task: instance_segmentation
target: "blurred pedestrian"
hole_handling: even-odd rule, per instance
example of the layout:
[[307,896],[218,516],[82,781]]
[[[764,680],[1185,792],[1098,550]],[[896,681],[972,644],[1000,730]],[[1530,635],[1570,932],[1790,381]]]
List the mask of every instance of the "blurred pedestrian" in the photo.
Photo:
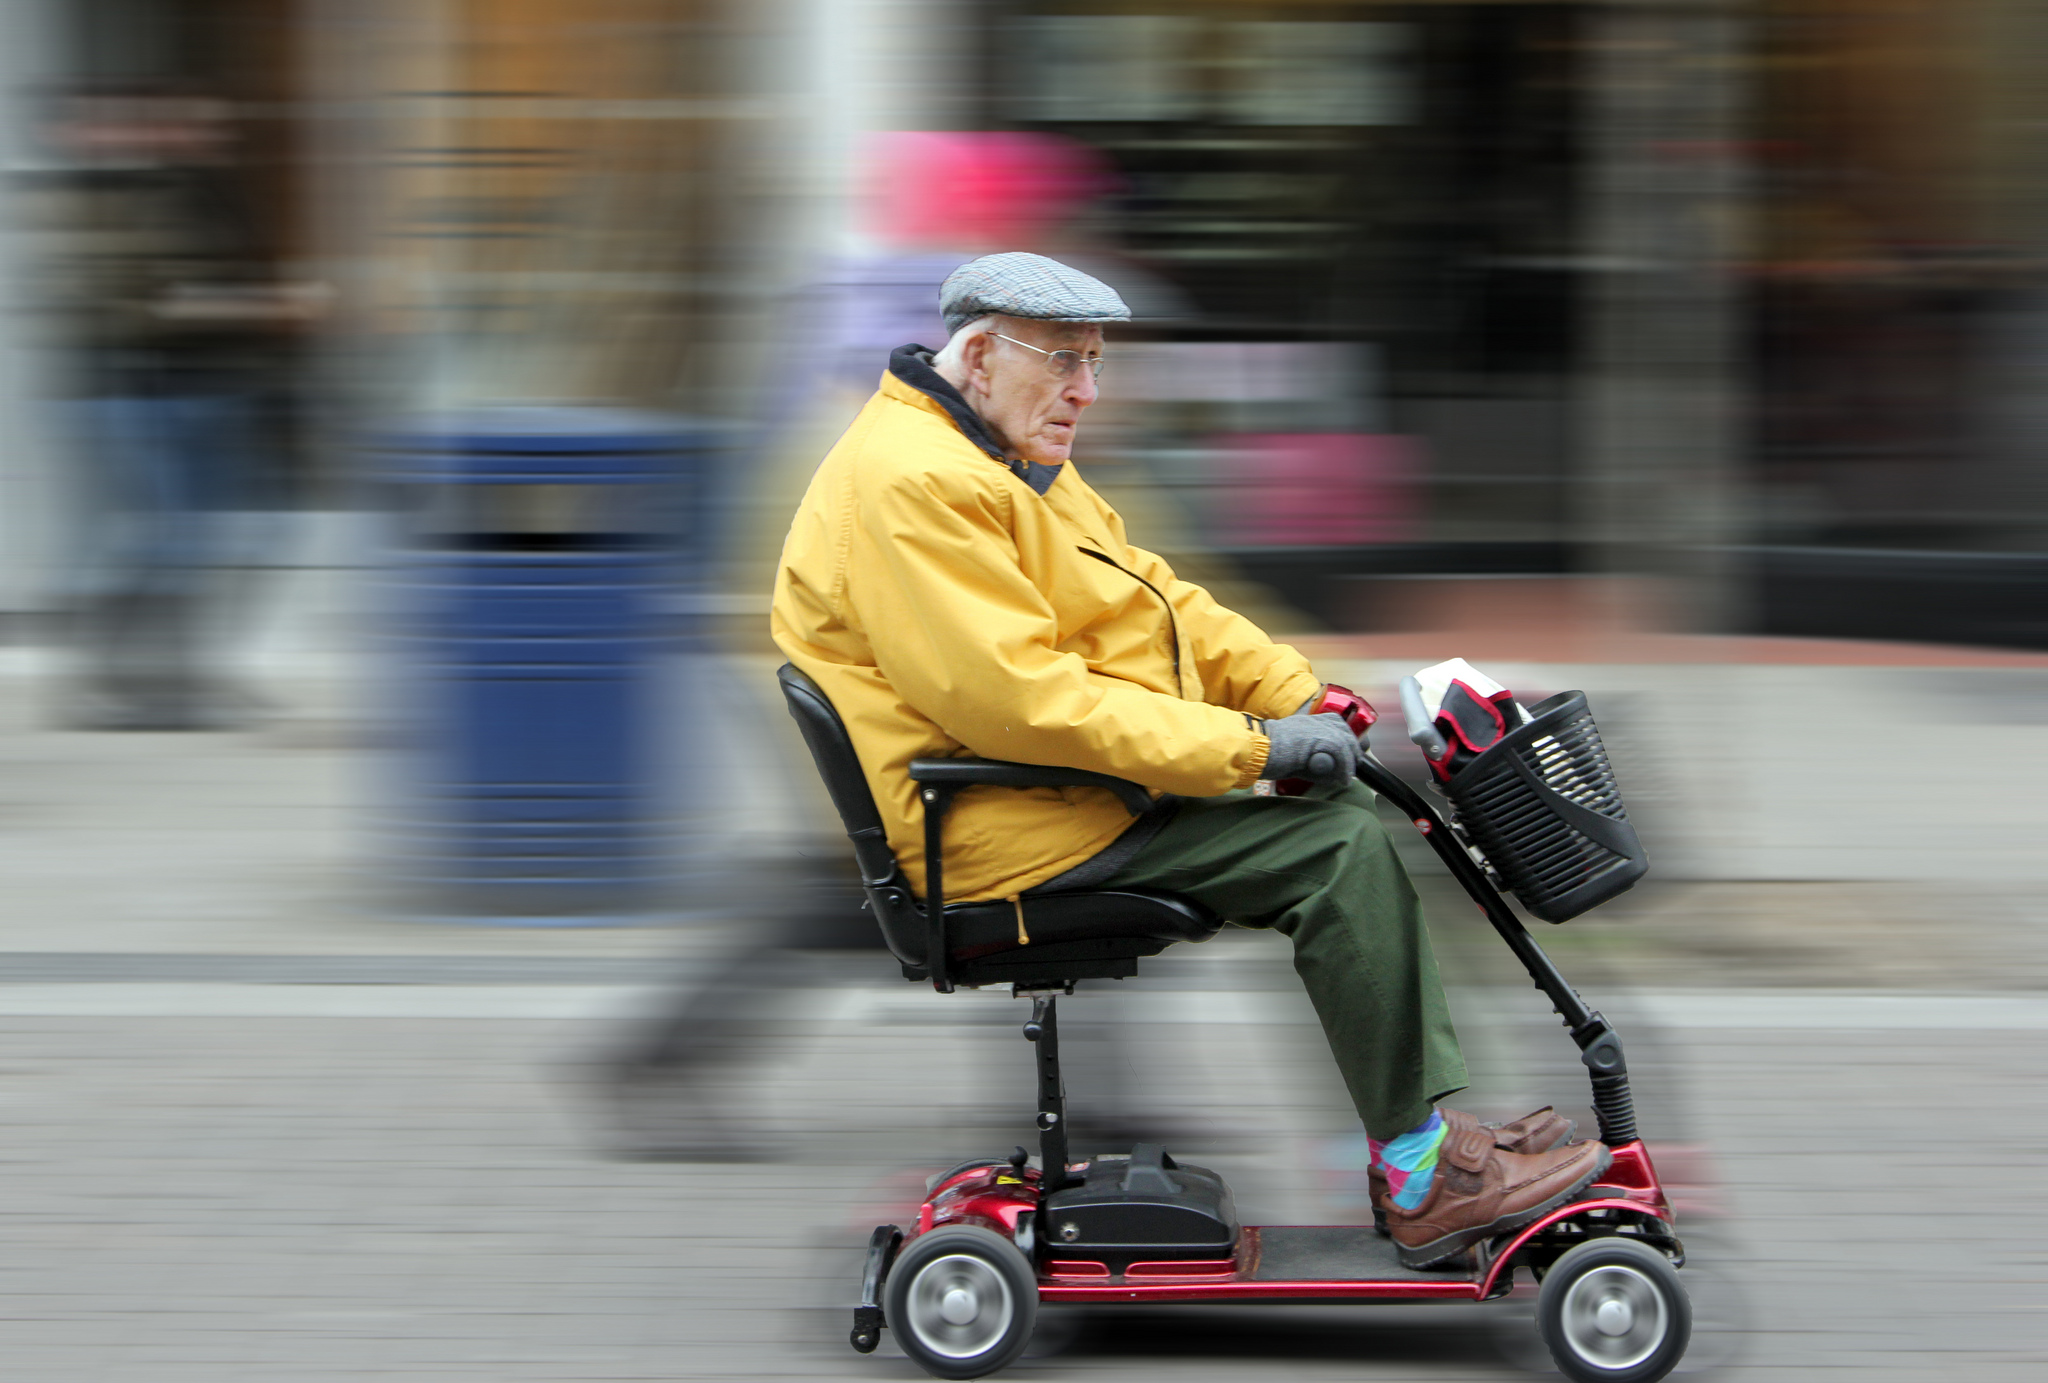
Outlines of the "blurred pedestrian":
[[261,515],[276,508],[277,465],[264,440],[264,404],[276,396],[287,334],[318,311],[317,291],[277,281],[267,265],[233,165],[234,139],[227,105],[203,94],[141,87],[83,90],[60,96],[47,129],[60,168],[45,183],[40,225],[48,244],[37,290],[63,356],[57,374],[76,445],[68,490],[77,533],[66,591],[77,676],[62,713],[67,723],[89,729],[202,729],[233,724],[250,700],[223,672],[223,643],[265,541]]

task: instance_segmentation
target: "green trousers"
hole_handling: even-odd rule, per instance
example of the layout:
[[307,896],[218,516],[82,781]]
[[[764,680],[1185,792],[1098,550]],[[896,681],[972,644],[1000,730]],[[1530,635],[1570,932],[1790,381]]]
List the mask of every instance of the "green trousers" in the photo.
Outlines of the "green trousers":
[[1296,969],[1313,1003],[1348,1091],[1370,1136],[1386,1140],[1426,1120],[1435,1101],[1467,1085],[1467,1074],[1445,1000],[1419,899],[1374,809],[1375,795],[1355,781],[1329,799],[1254,796],[1247,792],[1182,802],[1175,817],[1105,887],[1149,887],[1186,895],[1239,926],[1277,930],[1292,939]]

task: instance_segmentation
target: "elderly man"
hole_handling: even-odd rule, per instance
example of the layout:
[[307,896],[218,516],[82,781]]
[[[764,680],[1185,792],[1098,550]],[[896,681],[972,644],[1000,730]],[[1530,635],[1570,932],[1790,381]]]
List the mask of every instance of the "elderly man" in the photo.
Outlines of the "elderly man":
[[[948,898],[964,901],[1114,884],[1176,891],[1241,925],[1284,933],[1372,1146],[1375,1202],[1406,1263],[1425,1267],[1575,1196],[1608,1162],[1600,1144],[1568,1142],[1571,1126],[1548,1109],[1496,1128],[1434,1103],[1467,1084],[1418,900],[1355,772],[1361,747],[1338,715],[1310,715],[1324,688],[1306,660],[1127,540],[1121,520],[1070,464],[1080,418],[1098,396],[1104,324],[1131,316],[1113,289],[1041,255],[1008,252],[959,267],[940,290],[949,341],[936,355],[915,344],[894,350],[878,390],[819,468],[797,513],[782,556],[771,620],[776,643],[830,697],[849,729],[899,862],[920,888],[925,864],[909,760],[960,755],[1091,769],[1139,782],[1159,794],[1152,809],[1135,820],[1103,789],[968,789],[946,820]],[[1257,781],[1308,778],[1316,796],[1256,796]]]

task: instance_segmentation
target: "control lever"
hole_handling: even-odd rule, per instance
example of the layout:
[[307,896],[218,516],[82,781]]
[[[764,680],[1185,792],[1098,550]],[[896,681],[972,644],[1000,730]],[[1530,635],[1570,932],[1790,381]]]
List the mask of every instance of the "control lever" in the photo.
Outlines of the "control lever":
[[1408,725],[1409,737],[1422,751],[1431,763],[1440,763],[1449,751],[1449,746],[1443,735],[1437,729],[1423,702],[1420,685],[1416,677],[1411,675],[1402,679],[1399,689],[1404,715]]

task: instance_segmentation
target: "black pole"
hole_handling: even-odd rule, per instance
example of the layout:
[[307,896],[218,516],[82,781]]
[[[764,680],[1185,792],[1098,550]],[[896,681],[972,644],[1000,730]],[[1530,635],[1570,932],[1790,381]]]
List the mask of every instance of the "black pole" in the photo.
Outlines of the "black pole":
[[1039,1104],[1037,1125],[1041,1132],[1041,1197],[1058,1189],[1065,1183],[1068,1160],[1068,1146],[1065,1119],[1065,1096],[1059,1061],[1056,998],[1053,994],[1034,996],[1033,1014],[1023,1029],[1025,1037],[1036,1045]]
[[949,784],[928,784],[922,788],[920,795],[923,806],[927,881],[926,899],[927,929],[926,963],[931,983],[939,993],[952,993],[954,988],[950,979],[944,913],[943,852],[942,833],[943,820],[957,789]]
[[1376,793],[1394,803],[1408,817],[1521,962],[1537,988],[1549,998],[1580,1049],[1582,1063],[1588,1068],[1593,1090],[1593,1107],[1600,1124],[1601,1141],[1612,1147],[1638,1138],[1621,1041],[1605,1017],[1588,1006],[1518,919],[1486,871],[1432,805],[1373,756],[1362,757],[1356,776]]
[[1536,985],[1550,998],[1568,1028],[1579,1028],[1593,1014],[1524,927],[1481,866],[1468,853],[1464,844],[1432,806],[1375,758],[1363,757],[1356,776],[1376,793],[1394,803],[1416,827],[1522,963]]

